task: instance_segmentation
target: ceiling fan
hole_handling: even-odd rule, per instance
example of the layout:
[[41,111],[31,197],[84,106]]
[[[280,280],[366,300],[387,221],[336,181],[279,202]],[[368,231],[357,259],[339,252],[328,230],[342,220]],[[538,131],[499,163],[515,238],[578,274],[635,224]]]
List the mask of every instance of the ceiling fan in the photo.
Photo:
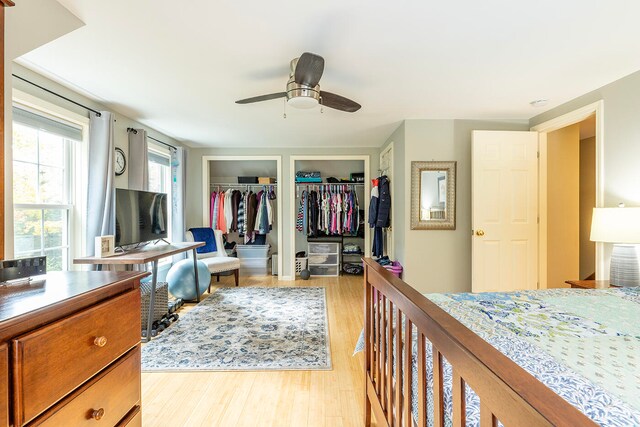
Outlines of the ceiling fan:
[[320,90],[319,82],[324,70],[324,59],[320,56],[309,52],[305,52],[298,58],[293,59],[290,63],[290,75],[287,83],[285,92],[280,92],[244,99],[236,101],[237,104],[247,104],[281,98],[287,98],[287,103],[292,106],[298,108],[313,108],[319,104],[334,109],[347,112],[357,112],[361,107],[361,105],[349,99],[339,95]]

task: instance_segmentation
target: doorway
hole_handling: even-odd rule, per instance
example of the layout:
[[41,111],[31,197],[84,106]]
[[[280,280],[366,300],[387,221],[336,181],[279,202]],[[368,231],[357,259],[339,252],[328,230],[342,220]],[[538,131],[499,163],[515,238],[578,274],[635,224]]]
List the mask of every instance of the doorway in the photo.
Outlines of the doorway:
[[595,243],[590,241],[590,233],[592,210],[596,206],[595,195],[596,174],[595,163],[595,113],[581,122],[547,133],[547,253],[547,288],[568,287],[564,282],[570,278],[582,280],[595,277]]
[[[370,231],[367,222],[370,194],[370,159],[368,155],[292,155],[290,159],[290,172],[291,172],[289,201],[290,205],[290,218],[297,218],[300,192],[300,183],[296,183],[295,176],[297,171],[310,170],[319,171],[324,180],[329,176],[348,177],[350,172],[364,172],[364,182],[359,188],[360,208],[363,208],[364,228],[363,248],[361,248],[365,256],[370,256]],[[296,274],[296,252],[307,251],[307,242],[298,231],[293,231],[290,236],[289,257],[291,275],[290,280],[295,280]],[[341,261],[339,266],[341,270]]]
[[[564,281],[574,277],[582,279],[595,276],[598,280],[606,279],[608,272],[605,266],[603,243],[593,243],[589,241],[591,211],[593,207],[602,207],[604,198],[603,191],[603,147],[604,143],[603,112],[603,101],[599,101],[579,109],[533,127],[531,131],[539,131],[539,167],[540,195],[539,234],[540,247],[539,268],[539,289],[564,287]],[[574,184],[571,206],[558,196],[560,186],[555,183],[554,170],[558,168],[570,167],[564,163],[561,151],[567,147],[552,146],[563,133],[573,133],[573,153],[571,157],[574,172],[571,180]],[[552,257],[556,251],[558,243],[556,237],[563,221],[562,214],[573,217],[570,236],[578,250],[571,257],[571,270],[558,267],[559,261]],[[580,175],[580,169],[584,172],[594,172]],[[586,192],[581,196],[580,191]]]
[[[202,223],[204,227],[210,224],[211,207],[209,202],[212,190],[229,189],[246,189],[261,188],[263,184],[253,185],[228,185],[237,183],[238,176],[272,176],[275,172],[276,183],[268,185],[275,187],[276,201],[274,208],[276,212],[273,229],[268,238],[274,250],[282,252],[283,246],[282,205],[282,156],[253,156],[249,155],[229,156],[202,156],[202,198],[203,202]],[[278,280],[283,280],[283,262],[280,255],[277,260],[277,272]]]

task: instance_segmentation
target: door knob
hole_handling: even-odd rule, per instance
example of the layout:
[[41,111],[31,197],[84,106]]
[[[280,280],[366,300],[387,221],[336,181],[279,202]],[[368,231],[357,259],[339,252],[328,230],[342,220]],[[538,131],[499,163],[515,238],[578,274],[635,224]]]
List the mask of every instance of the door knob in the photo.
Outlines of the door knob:
[[484,236],[485,232],[482,230],[477,230],[475,234],[480,237]]

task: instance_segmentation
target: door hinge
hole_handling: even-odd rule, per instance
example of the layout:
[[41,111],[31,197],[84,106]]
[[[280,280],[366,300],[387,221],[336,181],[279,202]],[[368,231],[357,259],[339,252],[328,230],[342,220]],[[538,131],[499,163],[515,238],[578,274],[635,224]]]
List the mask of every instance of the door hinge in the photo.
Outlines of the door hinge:
[[540,157],[540,153],[538,150],[537,155],[538,160]]
[[537,224],[540,224],[540,217],[537,217]]

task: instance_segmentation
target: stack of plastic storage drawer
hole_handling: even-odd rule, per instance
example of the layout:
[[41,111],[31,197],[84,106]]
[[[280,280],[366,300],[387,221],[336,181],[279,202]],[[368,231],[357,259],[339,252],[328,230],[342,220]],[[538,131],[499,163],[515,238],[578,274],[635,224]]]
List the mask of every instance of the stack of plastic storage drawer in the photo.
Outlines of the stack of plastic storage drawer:
[[236,245],[237,255],[240,261],[240,269],[239,274],[245,276],[263,276],[268,275],[269,245]]
[[340,271],[340,260],[339,256],[340,252],[340,243],[326,242],[308,242],[308,269],[311,276],[338,276]]

